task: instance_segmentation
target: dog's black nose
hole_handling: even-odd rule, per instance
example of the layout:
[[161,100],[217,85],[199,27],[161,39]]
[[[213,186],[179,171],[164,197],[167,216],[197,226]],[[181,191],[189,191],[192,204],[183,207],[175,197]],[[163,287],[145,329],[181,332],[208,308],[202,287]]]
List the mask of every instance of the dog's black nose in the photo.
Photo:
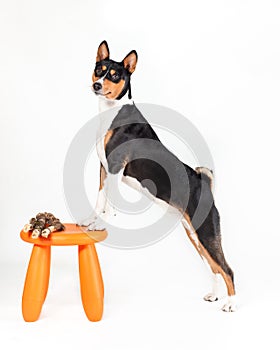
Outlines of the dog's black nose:
[[93,87],[95,91],[98,91],[102,89],[102,85],[99,83],[97,82],[93,84]]

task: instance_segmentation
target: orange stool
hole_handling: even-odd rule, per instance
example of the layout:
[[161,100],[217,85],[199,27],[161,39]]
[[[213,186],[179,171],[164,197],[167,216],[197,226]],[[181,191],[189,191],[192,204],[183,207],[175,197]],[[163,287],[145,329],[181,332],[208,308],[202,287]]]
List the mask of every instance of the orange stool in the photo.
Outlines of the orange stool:
[[81,295],[83,305],[87,318],[91,321],[98,321],[102,318],[104,289],[101,271],[98,258],[95,247],[95,243],[104,240],[107,236],[107,231],[91,231],[88,235],[79,227],[74,224],[65,224],[65,230],[60,232],[53,232],[47,239],[40,237],[35,239],[31,238],[30,232],[21,231],[20,236],[24,241],[34,244],[27,271],[22,299],[22,312],[24,320],[28,322],[36,321],[40,317],[41,310],[47,294],[49,281],[51,253],[51,246],[61,246],[78,245],[80,285]]

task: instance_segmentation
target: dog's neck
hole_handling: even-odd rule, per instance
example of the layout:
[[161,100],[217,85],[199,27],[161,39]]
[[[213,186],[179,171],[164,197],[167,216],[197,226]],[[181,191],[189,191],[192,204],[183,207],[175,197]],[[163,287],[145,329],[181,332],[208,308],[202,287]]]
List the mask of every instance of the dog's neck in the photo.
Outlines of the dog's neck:
[[[104,146],[104,137],[109,129],[114,119],[123,105],[129,104],[133,104],[133,100],[128,98],[128,94],[124,95],[120,100],[110,100],[103,97],[99,96],[99,127],[97,131],[97,138]],[[107,110],[107,113],[103,113],[101,112],[106,112]],[[117,110],[112,110],[115,108]]]
[[101,96],[99,96],[99,113],[101,113],[112,108],[116,107],[120,107],[127,104],[133,104],[133,100],[128,98],[128,93],[119,100],[110,100],[105,98]]

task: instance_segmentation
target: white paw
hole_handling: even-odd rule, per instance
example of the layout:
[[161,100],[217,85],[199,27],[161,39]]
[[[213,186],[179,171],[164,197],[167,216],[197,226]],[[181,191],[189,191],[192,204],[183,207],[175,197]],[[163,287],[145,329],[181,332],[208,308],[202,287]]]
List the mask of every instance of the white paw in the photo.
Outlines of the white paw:
[[88,224],[87,230],[89,231],[93,231],[95,230],[100,231],[105,230],[105,221],[103,220],[99,217],[100,218],[98,218],[93,222],[89,225]]
[[86,227],[90,225],[97,219],[98,215],[91,215],[91,216],[78,222],[77,225],[80,226],[84,226]]
[[222,311],[227,312],[235,312],[237,309],[237,307],[236,303],[235,296],[229,296],[228,301],[222,308]]
[[218,300],[218,296],[216,294],[212,293],[208,293],[208,294],[204,296],[204,300],[209,302],[213,302]]
[[100,214],[101,218],[103,215],[104,219],[104,220],[108,218],[108,219],[117,216],[115,207],[111,205],[107,205],[105,208],[104,212]]

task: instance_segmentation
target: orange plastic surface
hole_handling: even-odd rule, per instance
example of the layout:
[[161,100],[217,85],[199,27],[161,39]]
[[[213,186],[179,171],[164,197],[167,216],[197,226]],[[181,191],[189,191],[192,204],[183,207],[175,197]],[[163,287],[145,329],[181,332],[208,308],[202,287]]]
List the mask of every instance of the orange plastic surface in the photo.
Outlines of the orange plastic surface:
[[31,256],[26,276],[23,294],[22,299],[22,311],[23,317],[25,321],[30,322],[36,321],[39,317],[44,302],[46,297],[49,283],[50,265],[51,254],[50,253],[50,247],[46,246],[40,246],[34,245]]
[[41,310],[47,294],[49,281],[51,254],[51,246],[61,246],[78,245],[80,283],[82,303],[86,314],[90,321],[100,321],[103,311],[103,305],[104,289],[101,271],[98,258],[94,244],[107,238],[107,231],[93,231],[86,233],[79,227],[74,224],[65,224],[65,231],[51,233],[48,238],[40,237],[34,240],[31,236],[31,232],[27,232],[21,231],[20,236],[25,241],[34,244],[27,271],[26,276],[22,299],[22,312],[24,320],[28,322],[36,321],[40,317]]
[[103,310],[103,283],[98,259],[94,245],[88,245],[84,246],[79,246],[79,264],[80,282],[81,296],[84,309],[87,316],[90,321],[98,321],[102,318]]
[[107,237],[107,231],[89,231],[87,232],[85,226],[84,228],[80,227],[75,224],[64,224],[65,228],[65,231],[54,232],[50,234],[48,238],[41,237],[35,238],[35,239],[31,237],[31,232],[27,232],[21,231],[20,236],[24,241],[35,244],[43,246],[48,246],[52,245],[55,246],[78,245],[84,245],[91,244],[102,241]]

